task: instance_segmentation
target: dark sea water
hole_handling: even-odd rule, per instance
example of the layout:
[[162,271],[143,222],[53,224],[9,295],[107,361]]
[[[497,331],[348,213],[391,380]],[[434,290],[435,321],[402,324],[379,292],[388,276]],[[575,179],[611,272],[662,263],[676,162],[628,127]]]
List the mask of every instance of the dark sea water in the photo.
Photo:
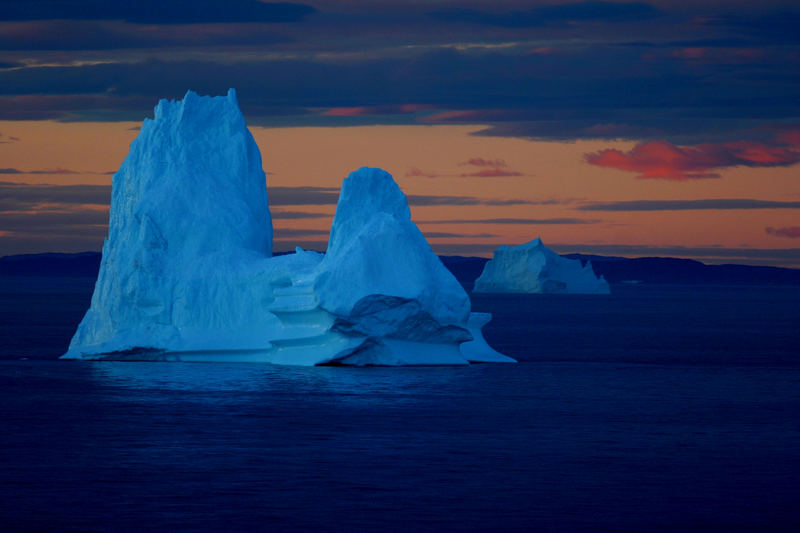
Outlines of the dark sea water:
[[492,312],[496,319],[484,330],[489,343],[522,361],[516,365],[476,365],[464,368],[301,368],[251,364],[99,363],[57,361],[90,299],[91,280],[0,279],[0,531],[799,531],[800,519],[800,288],[616,286],[612,296],[473,296],[473,308]]

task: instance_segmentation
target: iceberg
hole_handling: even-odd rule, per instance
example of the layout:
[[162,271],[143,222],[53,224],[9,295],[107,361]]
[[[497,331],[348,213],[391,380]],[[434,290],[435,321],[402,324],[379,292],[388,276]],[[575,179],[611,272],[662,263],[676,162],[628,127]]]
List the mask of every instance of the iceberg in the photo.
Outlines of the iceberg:
[[260,153],[238,107],[235,91],[231,89],[225,97],[202,97],[190,91],[181,101],[159,101],[153,119],[146,119],[123,164],[113,178],[109,230],[91,303],[63,358],[93,360],[240,361],[295,365],[459,365],[475,362],[514,362],[488,346],[480,331],[491,315],[471,312],[469,296],[434,253],[411,218],[406,198],[389,173],[376,168],[360,168],[344,180],[326,254],[296,248],[296,253],[272,257],[272,225]]
[[482,273],[475,282],[473,292],[482,293],[562,293],[585,294],[610,294],[609,284],[602,276],[596,277],[590,262],[583,266],[580,261],[562,257],[544,246],[542,240],[538,238],[518,246],[501,246],[493,253],[493,258],[486,263]]

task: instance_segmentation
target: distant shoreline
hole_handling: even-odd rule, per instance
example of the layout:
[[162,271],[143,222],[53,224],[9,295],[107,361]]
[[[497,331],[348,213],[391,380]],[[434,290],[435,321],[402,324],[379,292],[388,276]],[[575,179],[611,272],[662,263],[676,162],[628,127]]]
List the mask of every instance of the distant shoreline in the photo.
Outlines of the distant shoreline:
[[[729,264],[719,265],[708,265],[695,260],[664,257],[627,258],[580,254],[562,254],[568,258],[591,262],[595,273],[604,276],[609,283],[644,284],[750,285],[800,285],[800,269],[780,267]],[[58,278],[97,277],[101,256],[100,252],[82,252],[78,253],[50,253],[11,255],[0,257],[0,277],[45,277]],[[440,260],[468,290],[482,271],[487,258],[480,257],[440,255]]]

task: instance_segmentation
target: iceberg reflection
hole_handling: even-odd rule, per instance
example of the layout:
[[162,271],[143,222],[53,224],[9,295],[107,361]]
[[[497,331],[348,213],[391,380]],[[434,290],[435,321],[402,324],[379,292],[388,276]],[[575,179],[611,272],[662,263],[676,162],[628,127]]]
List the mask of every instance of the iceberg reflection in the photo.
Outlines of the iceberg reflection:
[[186,392],[203,392],[203,401],[226,401],[250,394],[268,392],[272,395],[282,393],[293,396],[325,396],[335,401],[350,400],[360,402],[416,402],[427,396],[443,394],[463,379],[476,372],[480,371],[480,367],[318,367],[300,367],[263,364],[220,363],[171,364],[154,362],[91,361],[85,363],[93,380],[104,387],[139,391]]

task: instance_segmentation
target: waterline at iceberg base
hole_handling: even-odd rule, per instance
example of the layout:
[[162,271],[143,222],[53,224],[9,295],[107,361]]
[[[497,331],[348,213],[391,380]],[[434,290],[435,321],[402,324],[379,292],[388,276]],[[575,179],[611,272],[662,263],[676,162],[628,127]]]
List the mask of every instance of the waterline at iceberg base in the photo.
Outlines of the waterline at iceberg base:
[[121,168],[113,177],[109,230],[90,307],[74,335],[64,359],[255,362],[294,365],[461,365],[476,362],[515,362],[489,347],[480,331],[492,316],[470,312],[470,297],[434,253],[411,218],[406,197],[388,173],[376,168],[360,168],[343,181],[326,254],[298,249],[294,254],[272,257],[272,228],[261,156],[238,107],[233,89],[225,96],[201,97],[189,91],[182,101],[160,100],[153,120],[146,119]]

